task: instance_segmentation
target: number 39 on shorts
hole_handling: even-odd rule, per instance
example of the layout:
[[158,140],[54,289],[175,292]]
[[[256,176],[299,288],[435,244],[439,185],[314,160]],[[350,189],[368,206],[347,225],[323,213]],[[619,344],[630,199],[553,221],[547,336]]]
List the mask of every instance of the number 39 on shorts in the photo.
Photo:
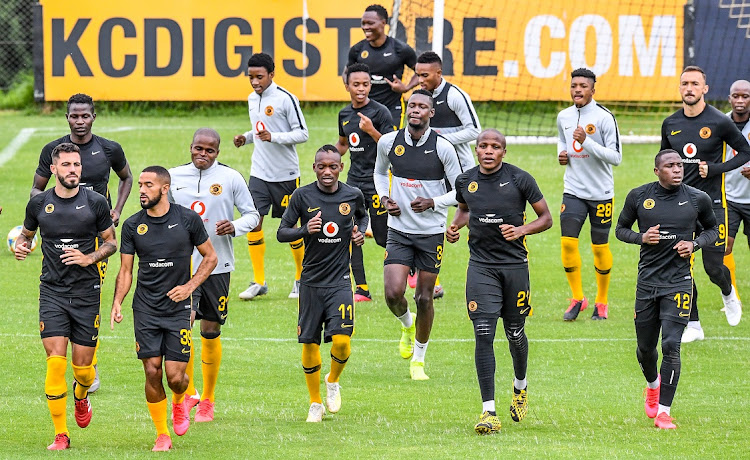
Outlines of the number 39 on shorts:
[[192,344],[192,330],[186,329],[181,329],[180,332],[180,343],[185,346],[191,346]]

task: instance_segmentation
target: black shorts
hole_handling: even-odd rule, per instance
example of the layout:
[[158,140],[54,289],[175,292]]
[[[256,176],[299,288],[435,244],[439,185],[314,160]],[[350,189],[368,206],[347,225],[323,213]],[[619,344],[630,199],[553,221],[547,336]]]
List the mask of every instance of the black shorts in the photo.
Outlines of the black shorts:
[[689,319],[693,293],[691,284],[659,287],[645,286],[638,284],[636,290],[635,310],[634,319],[636,323],[642,323],[655,322],[663,320],[669,320],[680,324],[687,325]]
[[528,266],[515,267],[511,268],[499,266],[494,267],[482,266],[470,263],[467,268],[466,289],[466,298],[468,314],[471,320],[484,317],[496,318],[501,317],[507,320],[523,318],[532,314],[533,310],[529,302],[530,292],[529,273]]
[[192,341],[192,331],[190,325],[190,315],[188,311],[168,316],[157,316],[140,311],[134,309],[133,316],[137,355],[139,359],[158,357],[162,356],[169,361],[188,362],[190,357]]
[[223,273],[211,275],[192,293],[192,310],[196,312],[196,320],[203,319],[221,324],[225,323],[228,313],[228,301],[230,281],[230,273]]
[[[719,238],[713,243],[701,248],[704,251],[726,252],[726,244],[728,232],[727,219],[728,221],[727,212],[727,208],[720,206],[712,206],[715,214],[719,232]],[[699,223],[697,223],[696,230],[696,235],[700,234],[702,227]]]
[[728,236],[735,238],[739,230],[740,224],[743,224],[744,234],[748,237],[748,241],[750,245],[750,204],[744,204],[727,201],[728,223]]
[[82,346],[95,347],[98,339],[100,323],[100,303],[101,297],[99,293],[76,297],[65,297],[49,293],[40,292],[39,301],[39,325],[41,338],[56,337],[67,337],[71,342]]
[[280,182],[268,182],[256,177],[250,176],[248,187],[255,205],[261,216],[267,215],[273,204],[272,218],[281,218],[289,202],[291,195],[299,186],[299,178],[292,180]]
[[402,95],[401,100],[399,105],[391,107],[387,107],[390,111],[393,123],[396,128],[400,129],[404,124],[405,102]]
[[602,201],[586,200],[578,198],[571,194],[564,193],[561,208],[560,215],[561,229],[563,237],[569,237],[578,238],[582,227],[587,217],[589,218],[591,228],[592,244],[604,244],[608,242],[609,232],[612,224],[614,207],[614,198]]
[[390,228],[389,227],[385,254],[384,265],[395,264],[399,264],[433,273],[439,273],[442,262],[444,241],[444,233],[429,235],[413,234],[409,234]]
[[369,210],[370,222],[374,238],[377,244],[383,247],[386,246],[388,230],[388,214],[386,209],[380,202],[380,198],[372,181],[363,181],[352,179],[347,181],[347,184],[360,189],[363,193],[365,200],[366,208]]
[[298,325],[297,330],[299,343],[321,343],[321,333],[325,324],[324,342],[330,342],[333,335],[352,335],[354,330],[354,321],[355,315],[353,293],[350,285],[330,287],[316,287],[300,284],[298,318]]

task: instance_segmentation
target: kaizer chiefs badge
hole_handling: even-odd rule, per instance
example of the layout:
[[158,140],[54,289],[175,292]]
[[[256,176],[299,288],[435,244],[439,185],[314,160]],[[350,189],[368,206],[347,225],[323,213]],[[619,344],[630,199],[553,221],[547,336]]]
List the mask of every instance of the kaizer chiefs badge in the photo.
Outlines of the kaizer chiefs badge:
[[699,134],[702,139],[706,139],[710,137],[712,133],[710,128],[708,127],[704,127],[700,130]]
[[362,59],[366,59],[369,55],[369,52],[367,50],[363,50],[360,55]]
[[271,116],[274,114],[274,108],[270,105],[265,108],[265,115],[270,117]]
[[140,235],[144,235],[148,230],[148,226],[145,224],[140,224],[137,228],[137,233]]
[[340,214],[345,216],[349,214],[351,210],[350,205],[347,203],[341,203],[339,207],[339,210]]
[[49,214],[49,213],[53,213],[55,208],[54,205],[54,204],[49,203],[51,204],[47,204],[45,208],[45,212]]
[[478,187],[478,185],[476,181],[472,181],[468,186],[468,191],[471,193],[473,193],[477,191]]
[[221,194],[222,192],[222,187],[221,185],[217,183],[218,184],[212,184],[209,189],[210,193],[213,195],[217,196]]
[[476,302],[474,301],[470,301],[468,304],[468,310],[472,312],[476,311],[478,306]]
[[595,133],[596,131],[596,129],[594,125],[592,124],[588,124],[585,128],[585,132],[589,135],[591,135]]
[[405,153],[405,149],[403,145],[399,145],[395,147],[394,152],[397,156],[401,156]]
[[655,205],[655,201],[653,199],[649,198],[650,199],[646,199],[643,203],[643,207],[648,210],[652,209]]

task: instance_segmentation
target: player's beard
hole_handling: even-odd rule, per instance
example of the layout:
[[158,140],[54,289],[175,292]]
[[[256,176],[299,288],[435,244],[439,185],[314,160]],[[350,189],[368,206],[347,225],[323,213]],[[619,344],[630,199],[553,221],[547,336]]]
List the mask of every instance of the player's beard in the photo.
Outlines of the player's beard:
[[141,207],[144,209],[151,209],[161,201],[163,195],[164,194],[160,192],[159,196],[153,199],[149,199],[146,203],[141,203]]
[[74,189],[79,186],[80,181],[80,177],[76,176],[76,178],[70,181],[71,182],[66,181],[64,176],[58,175],[56,175],[56,176],[58,183],[67,189],[71,190]]
[[695,99],[691,101],[688,101],[684,96],[682,99],[683,103],[684,103],[689,106],[693,106],[700,102],[701,98],[699,97],[693,96]]

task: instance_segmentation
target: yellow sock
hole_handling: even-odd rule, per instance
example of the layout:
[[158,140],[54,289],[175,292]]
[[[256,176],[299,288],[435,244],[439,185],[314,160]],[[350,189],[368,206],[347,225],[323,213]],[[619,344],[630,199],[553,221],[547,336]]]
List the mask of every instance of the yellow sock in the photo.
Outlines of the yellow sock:
[[248,242],[248,250],[253,268],[254,278],[255,283],[263,285],[265,282],[264,259],[265,251],[266,247],[265,246],[264,235],[262,230],[258,231],[250,232],[246,235]]
[[332,335],[331,360],[331,370],[328,379],[329,383],[337,383],[351,353],[350,336],[340,334]]
[[76,399],[82,399],[87,398],[88,390],[93,383],[95,378],[95,372],[93,365],[83,366],[77,366],[73,364],[73,370],[74,378],[77,383],[74,394]]
[[435,286],[436,284],[436,286],[440,285],[440,281],[439,274],[436,278]]
[[320,356],[319,345],[312,343],[313,344],[303,343],[302,358],[302,364],[305,375],[306,382],[310,396],[310,403],[322,403],[320,392],[320,372],[322,361]]
[[362,290],[369,291],[369,285],[367,284],[360,284],[356,286]]
[[203,388],[201,399],[207,399],[213,403],[215,396],[215,389],[217,382],[222,356],[222,346],[220,336],[212,338],[201,337],[202,348],[202,352],[201,356],[202,360]]
[[167,423],[167,398],[155,403],[147,403],[150,414],[158,435],[165,434],[169,435]]
[[740,299],[737,287],[736,276],[736,266],[734,257],[733,252],[724,256],[724,265],[729,269],[731,277],[731,282],[734,287],[736,295]]
[[596,303],[607,304],[608,302],[608,293],[610,278],[610,274],[613,263],[613,257],[608,243],[598,245],[592,244],[593,255],[594,257],[594,267],[596,272],[597,288]]
[[189,380],[188,386],[185,393],[190,396],[194,396],[196,393],[196,389],[194,383],[194,357],[195,353],[194,350],[194,346],[191,340],[191,348],[190,352],[191,352],[189,360],[187,364],[186,371],[185,371],[188,376]]
[[175,393],[173,390],[172,395],[172,399],[173,403],[178,404],[182,403],[184,401],[185,397],[185,393]]
[[302,268],[302,263],[304,255],[304,243],[303,239],[300,239],[291,243],[290,242],[290,246],[294,260],[296,269],[295,280],[299,280],[301,276]]
[[100,342],[98,338],[97,341],[94,354],[92,361],[92,366],[94,366],[98,364],[98,359],[97,357],[100,344]]
[[68,432],[66,421],[67,385],[65,378],[65,374],[67,366],[67,360],[65,356],[54,355],[47,358],[47,369],[45,383],[45,390],[48,406],[55,429],[55,435]]
[[574,299],[579,300],[584,298],[580,269],[581,263],[581,259],[578,247],[578,238],[568,237],[561,237],[561,256],[562,262],[571,291]]

